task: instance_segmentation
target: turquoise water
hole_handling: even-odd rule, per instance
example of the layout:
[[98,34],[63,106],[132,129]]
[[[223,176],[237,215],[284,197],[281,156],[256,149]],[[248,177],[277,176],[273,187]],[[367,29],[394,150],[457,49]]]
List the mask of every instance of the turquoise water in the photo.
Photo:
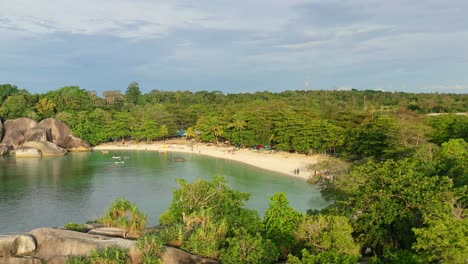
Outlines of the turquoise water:
[[[271,196],[277,192],[285,192],[294,208],[303,212],[309,209],[317,209],[325,207],[327,203],[322,199],[318,190],[303,180],[290,177],[233,161],[219,159],[193,154],[148,152],[144,151],[111,151],[107,154],[97,151],[89,153],[72,153],[66,156],[22,159],[16,159],[12,156],[0,158],[0,234],[25,231],[44,226],[62,226],[69,222],[83,222],[101,217],[111,202],[122,196],[136,203],[140,209],[148,215],[151,224],[157,224],[160,214],[169,206],[172,199],[173,191],[177,186],[175,179],[182,178],[192,182],[195,178],[211,179],[214,175],[224,176],[231,188],[253,194],[245,206],[258,210],[262,217],[267,207]],[[115,164],[112,155],[128,156],[124,164]],[[174,162],[175,157],[184,157],[186,162]]]

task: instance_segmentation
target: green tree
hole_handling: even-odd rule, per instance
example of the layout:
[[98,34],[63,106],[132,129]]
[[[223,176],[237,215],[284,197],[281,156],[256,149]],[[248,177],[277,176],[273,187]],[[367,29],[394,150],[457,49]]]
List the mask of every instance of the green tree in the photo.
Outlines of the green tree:
[[24,117],[28,114],[29,105],[24,95],[22,94],[16,94],[18,95],[13,95],[8,97],[3,103],[2,107],[1,108],[1,112],[5,119],[13,119],[17,118]]
[[45,98],[40,99],[38,103],[36,104],[35,108],[40,117],[43,119],[47,118],[52,117],[55,115],[56,111],[56,105],[53,101],[49,99],[44,97]]
[[16,85],[6,84],[1,84],[0,87],[0,105],[4,104],[2,103],[10,96],[19,93],[19,90],[17,86]]
[[142,101],[142,95],[139,86],[140,85],[136,82],[131,82],[128,87],[125,94],[125,99],[127,103],[135,105],[140,104]]
[[446,214],[451,211],[450,206],[454,201],[455,194],[450,180],[446,177],[426,176],[426,172],[416,162],[408,160],[395,161],[389,160],[382,163],[370,162],[364,165],[355,167],[346,180],[348,184],[340,185],[345,195],[338,201],[337,205],[344,210],[352,221],[358,243],[362,244],[364,248],[369,247],[380,257],[385,250],[402,249],[410,249],[415,240],[415,236],[411,229],[421,227],[425,218],[435,214]]
[[232,120],[227,126],[228,129],[232,129],[233,130],[232,137],[234,143],[243,147],[244,147],[243,130],[246,128],[247,124],[244,117],[240,113],[236,113],[238,114],[233,115]]
[[394,124],[394,119],[385,117],[381,117],[370,115],[365,118],[359,125],[349,128],[346,136],[344,150],[342,154],[345,157],[352,160],[367,158],[385,159],[385,152],[393,152],[389,150],[389,132],[395,129]]
[[299,223],[302,219],[302,214],[291,207],[285,193],[280,192],[270,198],[270,204],[264,216],[263,229],[263,237],[271,240],[280,250],[280,255],[284,260],[293,250],[297,243],[295,232]]
[[215,116],[203,116],[197,121],[197,125],[195,127],[196,129],[201,131],[202,132],[200,137],[201,141],[218,143],[218,140],[224,135],[225,131],[224,126],[225,126],[225,122],[219,118]]
[[86,140],[91,144],[94,145],[108,141],[115,136],[114,131],[110,131],[109,128],[112,121],[111,113],[98,108],[90,112],[83,111],[79,112],[75,115],[74,120],[76,121],[71,128],[74,134],[79,137]]
[[226,218],[230,223],[238,221],[237,216],[242,209],[244,203],[250,196],[250,194],[240,192],[230,189],[223,177],[214,177],[213,181],[206,181],[198,179],[191,184],[182,179],[178,179],[179,189],[174,190],[174,198],[168,210],[161,216],[160,220],[161,224],[173,224],[183,222],[184,216],[188,216],[195,213],[207,212],[213,221],[217,221]]
[[252,235],[244,228],[241,228],[234,231],[234,236],[226,239],[227,247],[222,250],[220,258],[222,263],[231,264],[244,263],[248,264],[267,263],[274,263],[277,259],[279,252],[275,245],[269,240],[264,239],[259,233]]
[[56,106],[56,112],[68,112],[89,111],[94,108],[92,99],[87,91],[77,86],[67,86],[54,91],[49,92],[43,96],[53,102]]
[[446,115],[432,116],[428,117],[427,122],[433,129],[432,133],[429,133],[429,136],[432,142],[440,145],[445,142],[451,139],[455,139],[460,138],[468,141],[468,116],[449,114],[451,115]]
[[413,248],[429,258],[429,260],[439,263],[444,263],[463,264],[468,262],[468,218],[458,218],[450,216],[438,219],[430,219],[425,221],[426,227],[413,229],[417,240],[413,247]]
[[327,215],[318,215],[316,216],[309,216],[302,221],[298,226],[296,234],[298,239],[305,242],[303,243],[314,252],[321,253],[321,252],[332,251],[336,253],[349,255],[359,257],[360,255],[360,246],[354,242],[352,235],[353,229],[347,218],[343,216]]
[[453,179],[455,187],[459,187],[468,185],[468,143],[461,139],[452,139],[447,142],[443,143],[441,148],[437,156],[437,163],[438,171],[439,175],[445,175]]

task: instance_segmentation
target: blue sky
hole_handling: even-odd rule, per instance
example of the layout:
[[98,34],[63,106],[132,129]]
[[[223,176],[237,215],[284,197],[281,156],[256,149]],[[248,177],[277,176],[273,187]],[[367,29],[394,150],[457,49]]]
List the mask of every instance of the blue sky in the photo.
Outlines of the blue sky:
[[225,93],[251,92],[268,90],[273,92],[304,89],[306,78],[310,83],[310,89],[376,89],[388,91],[468,93],[468,0],[420,0],[416,1],[398,0],[238,0],[234,1],[206,0],[195,1],[107,0],[18,0],[12,1],[0,0],[0,83],[11,83],[35,93],[40,93],[70,85],[100,92],[107,90],[125,90],[130,82],[137,81],[144,93],[153,90],[219,90]]

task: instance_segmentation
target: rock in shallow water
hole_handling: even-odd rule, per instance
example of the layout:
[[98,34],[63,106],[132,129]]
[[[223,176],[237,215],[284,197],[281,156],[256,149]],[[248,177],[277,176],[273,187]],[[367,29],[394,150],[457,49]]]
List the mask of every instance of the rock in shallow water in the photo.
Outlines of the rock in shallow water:
[[37,128],[31,128],[26,131],[24,135],[25,139],[25,141],[47,141],[47,130],[44,128],[39,128],[35,127]]
[[71,135],[70,135],[65,139],[63,147],[69,151],[76,152],[88,152],[92,150],[90,144],[84,140],[73,136]]
[[42,155],[41,151],[35,148],[21,146],[17,150],[16,148],[15,154],[16,158],[33,158],[42,157]]
[[7,120],[4,124],[4,131],[5,133],[2,140],[2,143],[10,147],[11,146],[14,150],[18,147],[25,141],[24,134],[28,129],[33,128],[37,125],[37,121],[27,118],[17,118],[19,119]]
[[29,141],[25,143],[24,143],[22,147],[27,147],[37,149],[41,151],[43,157],[44,156],[62,156],[67,154],[66,150],[51,142],[45,141]]
[[1,144],[0,145],[0,156],[3,156],[8,154],[9,153],[9,149],[8,146]]
[[55,118],[49,118],[42,120],[37,126],[37,128],[44,128],[49,130],[50,132],[50,137],[48,140],[62,147],[63,147],[66,139],[69,135],[73,135],[69,127],[63,122]]

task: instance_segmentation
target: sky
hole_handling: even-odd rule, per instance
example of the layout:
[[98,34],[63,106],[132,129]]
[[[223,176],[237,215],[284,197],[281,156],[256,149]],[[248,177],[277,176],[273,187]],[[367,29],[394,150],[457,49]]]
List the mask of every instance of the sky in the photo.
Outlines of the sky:
[[363,90],[368,89],[390,91],[454,93],[468,93],[468,1],[464,0],[243,0],[232,1],[210,0],[189,1],[135,0],[39,0],[0,0],[0,83],[11,83],[35,93],[42,93],[73,84],[92,91],[120,90],[124,92],[132,81],[138,82],[143,93],[157,90],[221,91],[225,93],[240,93],[262,91],[278,92],[288,90],[303,90],[308,80],[310,90],[354,89]]

